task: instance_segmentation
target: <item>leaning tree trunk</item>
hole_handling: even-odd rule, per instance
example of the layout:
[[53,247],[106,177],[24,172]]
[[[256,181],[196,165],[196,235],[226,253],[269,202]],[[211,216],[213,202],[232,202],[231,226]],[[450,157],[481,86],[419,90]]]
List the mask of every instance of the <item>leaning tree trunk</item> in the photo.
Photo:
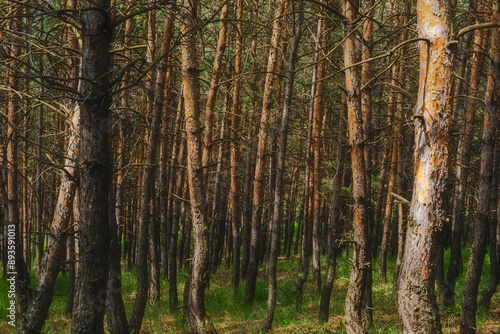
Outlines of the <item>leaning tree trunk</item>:
[[20,329],[18,333],[39,333],[42,329],[51,304],[58,274],[63,263],[66,259],[66,242],[68,235],[69,225],[73,212],[73,203],[78,181],[78,168],[76,168],[76,162],[78,158],[79,138],[79,123],[80,115],[78,106],[76,106],[71,124],[67,150],[67,157],[65,160],[65,169],[63,173],[53,220],[50,229],[50,235],[45,256],[40,268],[40,272],[35,295],[29,306]]
[[[460,330],[462,334],[476,333],[476,322],[477,296],[487,241],[490,221],[493,217],[490,213],[490,198],[492,190],[493,170],[493,161],[495,141],[499,139],[495,136],[499,121],[500,109],[500,28],[494,28],[492,40],[492,48],[490,60],[490,67],[487,85],[486,96],[486,103],[482,141],[480,177],[475,225],[475,231],[471,254],[465,280],[460,319]],[[494,17],[497,21],[500,19],[499,8],[497,7]]]
[[451,3],[447,0],[419,0],[417,6],[417,28],[419,38],[424,39],[420,44],[420,77],[418,98],[414,118],[415,133],[414,156],[414,170],[415,176],[403,262],[400,275],[398,297],[398,310],[403,326],[403,333],[441,333],[439,311],[434,294],[435,264],[438,253],[438,242],[446,217],[445,187],[448,175],[448,142],[451,114],[452,86],[453,54],[449,47],[452,37],[452,18]]
[[183,19],[181,27],[182,39],[182,63],[183,93],[185,109],[186,131],[187,146],[188,180],[193,228],[193,251],[191,275],[189,279],[187,313],[189,323],[192,333],[217,333],[206,312],[204,303],[205,291],[209,278],[209,246],[208,242],[209,230],[207,215],[207,205],[203,182],[203,167],[201,163],[201,148],[199,118],[200,113],[199,102],[199,82],[196,55],[197,0],[185,0],[184,6],[181,11]]
[[76,299],[72,328],[72,334],[95,334],[104,333],[103,325],[108,276],[108,257],[109,243],[108,210],[111,175],[110,151],[108,142],[109,126],[109,108],[111,101],[109,82],[110,60],[109,52],[112,35],[109,0],[83,0],[82,5],[83,10],[81,15],[82,31],[82,44],[81,77],[79,93],[83,98],[80,103],[81,143],[81,162],[80,166],[81,180],[79,197],[81,212],[79,231],[79,245],[82,250],[79,255],[78,295]]

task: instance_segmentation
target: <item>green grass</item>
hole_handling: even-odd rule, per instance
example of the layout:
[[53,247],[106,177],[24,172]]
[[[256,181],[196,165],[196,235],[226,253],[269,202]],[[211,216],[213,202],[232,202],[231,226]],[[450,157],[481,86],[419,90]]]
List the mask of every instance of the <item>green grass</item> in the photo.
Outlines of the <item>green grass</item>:
[[[313,291],[310,283],[311,272],[304,288],[303,306],[298,311],[295,306],[295,284],[298,278],[297,267],[298,258],[294,257],[289,259],[281,258],[278,263],[278,281],[277,302],[273,326],[275,333],[345,333],[343,323],[344,303],[350,272],[350,264],[343,253],[337,260],[337,274],[330,304],[330,322],[324,323],[317,321],[320,298],[320,293]],[[255,302],[251,305],[244,305],[244,280],[235,292],[231,287],[231,268],[222,265],[211,278],[209,287],[206,292],[205,301],[207,312],[220,333],[258,333],[260,326],[265,314],[267,297],[267,284],[263,279],[263,268],[260,269],[255,294]],[[373,276],[373,324],[370,328],[370,333],[400,333],[400,327],[397,316],[396,297],[392,292],[392,284],[395,259],[390,257],[387,266],[387,283],[379,282],[377,261],[374,261]],[[167,295],[168,281],[163,277],[161,281],[161,298],[156,304],[148,303],[141,333],[183,333],[189,330],[181,308],[171,313],[168,306]],[[43,333],[70,333],[71,319],[64,314],[67,299],[68,279],[67,274],[61,274],[58,280],[51,308]],[[124,271],[122,275],[123,294],[127,315],[131,315],[136,291],[136,270]],[[493,296],[492,307],[493,312],[480,312],[478,316],[479,332],[484,332],[485,328],[500,324],[499,319],[495,319],[500,313],[500,298],[498,293]],[[453,333],[457,329],[460,306],[458,302],[455,306],[447,310],[442,309],[442,324],[445,333]],[[486,257],[481,281],[480,292],[485,287],[489,279],[490,258]],[[186,271],[181,270],[178,276],[178,296],[181,303]],[[5,293],[0,298],[0,314],[4,320],[8,301]],[[463,290],[465,271],[457,282],[457,302]],[[13,330],[2,321],[0,327],[0,333],[9,333]],[[471,249],[463,249],[464,263],[468,262]],[[7,291],[8,285],[4,278],[0,283],[0,291]],[[445,255],[445,271],[449,261],[449,251]],[[325,270],[326,257],[322,258],[322,269]]]

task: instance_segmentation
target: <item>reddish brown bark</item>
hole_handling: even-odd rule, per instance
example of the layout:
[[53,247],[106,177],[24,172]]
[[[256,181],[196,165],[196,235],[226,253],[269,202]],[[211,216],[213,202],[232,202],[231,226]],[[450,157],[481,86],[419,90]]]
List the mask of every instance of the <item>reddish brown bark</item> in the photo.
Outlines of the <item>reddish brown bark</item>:
[[229,219],[232,225],[233,243],[232,265],[233,263],[232,285],[233,289],[237,289],[239,285],[240,275],[240,243],[241,243],[239,230],[240,228],[240,215],[238,190],[240,186],[238,179],[238,171],[239,153],[237,140],[238,138],[240,111],[240,90],[242,82],[241,78],[242,70],[242,55],[244,43],[243,36],[243,27],[241,21],[243,17],[243,0],[236,1],[237,37],[236,44],[235,73],[236,77],[233,90],[233,101],[231,113],[230,156],[230,164],[231,168],[230,175],[230,186],[228,204]]
[[[227,23],[227,16],[229,11],[229,7],[226,1],[221,9],[220,16],[220,26],[217,39],[217,43],[215,51],[213,67],[211,71],[212,73],[210,85],[207,96],[204,119],[205,119],[203,138],[202,167],[209,168],[212,149],[212,141],[214,126],[214,108],[218,90],[220,77],[222,73],[222,59],[226,45]],[[205,186],[207,186],[206,181],[207,181],[208,173],[206,173],[205,182]]]
[[327,70],[327,60],[325,56],[327,52],[326,48],[329,40],[328,35],[330,32],[328,19],[321,19],[318,21],[317,34],[318,43],[317,46],[317,58],[320,59],[316,66],[315,88],[312,105],[313,111],[313,120],[311,136],[312,174],[312,194],[308,194],[313,198],[312,214],[313,212],[312,223],[312,259],[313,289],[318,292],[321,288],[320,253],[320,244],[319,244],[321,225],[320,216],[321,184],[321,137],[324,106],[323,98],[325,87],[325,78]]
[[187,316],[192,333],[215,333],[216,331],[206,312],[204,303],[205,291],[209,277],[209,255],[208,246],[209,229],[206,211],[207,207],[203,179],[203,167],[201,163],[201,147],[199,117],[200,112],[199,103],[199,82],[196,55],[197,0],[186,0],[181,11],[183,18],[181,27],[182,39],[182,64],[183,92],[185,111],[187,146],[188,182],[191,205],[191,213],[193,228],[193,257],[189,282],[188,292]]
[[357,2],[343,1],[343,7],[346,18],[344,25],[344,33],[347,37],[344,44],[344,65],[346,69],[345,74],[345,80],[347,95],[349,141],[351,148],[351,164],[353,180],[354,218],[354,241],[351,276],[345,303],[345,320],[347,333],[363,333],[367,330],[365,297],[367,280],[370,268],[369,231],[367,212],[367,189],[365,157],[365,136],[363,126],[363,118],[360,105],[360,85],[356,68],[351,66],[357,62],[357,55],[354,35],[352,29],[354,29],[354,19],[359,8]]

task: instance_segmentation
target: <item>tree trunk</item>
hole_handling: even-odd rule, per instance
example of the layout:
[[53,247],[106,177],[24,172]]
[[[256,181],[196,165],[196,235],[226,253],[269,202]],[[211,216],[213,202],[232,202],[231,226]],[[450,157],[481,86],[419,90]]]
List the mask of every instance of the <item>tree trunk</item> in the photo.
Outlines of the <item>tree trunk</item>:
[[[474,42],[474,52],[472,58],[469,90],[468,94],[470,98],[468,101],[463,127],[461,140],[459,144],[456,171],[456,180],[454,195],[452,218],[452,231],[451,240],[450,263],[447,274],[447,283],[445,286],[443,303],[446,307],[454,304],[454,295],[456,282],[463,269],[463,263],[461,251],[461,244],[462,234],[465,217],[465,202],[470,164],[472,152],[472,144],[477,101],[476,97],[478,93],[485,55],[484,50],[487,49],[489,29],[479,29],[475,31]],[[480,13],[485,13],[488,0],[479,0],[477,4],[477,11]],[[476,20],[476,23],[486,22],[485,14],[480,14]]]
[[[477,296],[487,241],[490,221],[493,217],[490,213],[490,198],[492,190],[494,149],[497,138],[496,131],[500,118],[500,86],[499,82],[500,78],[500,28],[494,28],[492,39],[492,46],[488,79],[486,91],[486,103],[482,141],[480,177],[475,225],[475,231],[469,264],[465,278],[464,288],[461,306],[460,323],[460,330],[462,334],[477,333],[476,322]],[[493,17],[497,22],[500,18],[500,14],[498,6]]]
[[347,37],[344,46],[344,65],[346,69],[345,80],[347,95],[349,142],[351,146],[351,163],[353,179],[354,217],[354,242],[351,275],[345,303],[345,320],[347,333],[365,333],[368,325],[365,318],[366,306],[365,302],[366,292],[366,286],[370,269],[370,252],[367,201],[365,151],[365,136],[363,126],[363,117],[360,106],[360,88],[356,68],[351,66],[357,61],[357,54],[355,42],[355,36],[352,32],[355,17],[359,7],[357,1],[351,2],[343,1],[345,20],[344,33]]
[[78,160],[79,138],[79,124],[80,114],[78,106],[76,106],[74,112],[69,132],[70,136],[68,141],[67,152],[67,157],[65,161],[66,168],[63,173],[53,221],[50,230],[50,235],[46,254],[40,267],[37,286],[35,295],[29,306],[20,329],[18,333],[39,333],[42,329],[51,304],[58,274],[63,263],[66,259],[66,240],[68,236],[69,228],[69,223],[73,213],[73,203],[78,182],[79,177],[76,162]]
[[[21,53],[21,46],[22,42],[16,37],[17,33],[22,35],[20,17],[8,19],[8,29],[13,33],[7,44],[7,51],[11,60],[7,69],[7,77],[9,90],[7,94],[7,148],[6,152],[7,170],[7,228],[8,234],[14,233],[14,241],[9,236],[8,245],[8,255],[9,261],[7,273],[10,279],[15,279],[16,283],[15,288],[15,299],[17,312],[21,315],[25,313],[31,298],[30,284],[30,280],[23,253],[22,234],[22,224],[20,220],[18,186],[19,188],[18,179],[18,137],[19,115],[20,111],[19,104],[19,99],[17,92],[19,89],[19,80],[21,63],[19,60]],[[18,9],[13,6],[8,9],[16,16]],[[13,256],[14,264],[10,264],[12,254]]]
[[[174,20],[175,16],[171,8],[167,8],[168,16],[164,26],[161,49],[160,53],[162,58],[158,64],[158,71],[154,87],[154,91],[152,107],[152,117],[148,135],[145,162],[142,181],[140,215],[136,261],[137,267],[137,295],[132,314],[129,323],[130,331],[139,334],[148,296],[148,286],[152,300],[156,300],[159,296],[159,268],[158,258],[152,258],[151,268],[153,279],[148,284],[148,241],[155,236],[149,236],[150,223],[152,225],[151,205],[154,189],[154,178],[156,169],[157,153],[157,149],[159,142],[159,132],[164,100],[165,83],[168,60],[168,54],[172,38]],[[152,251],[157,254],[157,243],[153,239]]]
[[111,175],[110,155],[108,142],[109,126],[109,108],[111,101],[109,86],[110,59],[109,52],[112,36],[112,27],[109,12],[109,0],[99,0],[91,1],[85,0],[82,4],[83,11],[81,15],[82,29],[82,54],[79,95],[87,97],[80,102],[80,119],[82,132],[81,141],[81,180],[80,195],[81,219],[79,229],[79,245],[83,251],[79,255],[78,295],[76,300],[72,328],[72,334],[88,333],[97,334],[104,333],[103,322],[108,278],[109,248],[108,206]]
[[181,11],[183,19],[181,27],[182,39],[182,58],[183,92],[185,111],[188,161],[188,183],[191,203],[191,212],[193,227],[193,239],[194,243],[191,275],[189,285],[187,311],[188,320],[192,333],[217,333],[206,312],[204,303],[205,291],[209,278],[209,246],[208,242],[209,230],[207,216],[207,206],[203,181],[203,167],[201,163],[201,150],[199,118],[200,111],[199,104],[199,82],[196,55],[197,12],[198,0],[186,0]]
[[251,231],[250,252],[245,295],[245,303],[249,304],[253,302],[255,295],[255,288],[258,269],[258,249],[262,210],[262,200],[263,196],[265,175],[264,174],[265,152],[267,136],[267,129],[271,105],[272,83],[277,61],[279,36],[280,32],[282,19],[281,19],[285,6],[286,0],[278,0],[276,7],[275,16],[267,66],[267,71],[264,88],[262,109],[256,156],[253,198],[252,202],[253,206],[251,226]]
[[106,316],[109,332],[112,334],[129,334],[129,329],[122,296],[122,289],[120,255],[121,251],[118,239],[118,231],[116,219],[115,198],[114,199],[115,190],[111,188],[110,191],[109,220],[110,241],[109,242],[109,268],[107,288],[106,311]]
[[337,154],[336,158],[337,166],[336,172],[333,181],[333,188],[332,201],[328,223],[327,232],[327,253],[328,259],[326,276],[322,291],[319,312],[319,321],[328,322],[329,316],[330,300],[334,282],[336,266],[336,259],[339,245],[336,241],[340,228],[341,206],[341,198],[342,176],[344,168],[344,161],[345,153],[344,144],[347,127],[347,107],[345,94],[342,94],[342,100],[340,108],[338,137],[337,144]]
[[403,333],[441,333],[440,317],[434,293],[435,275],[435,263],[437,256],[439,237],[446,217],[445,198],[445,187],[448,175],[448,140],[451,116],[452,83],[450,79],[453,66],[453,53],[448,47],[452,37],[452,28],[451,3],[446,0],[419,0],[417,6],[417,26],[418,36],[427,40],[420,42],[420,78],[418,98],[414,118],[415,133],[414,156],[414,171],[415,177],[407,231],[404,257],[399,280],[398,303],[398,311],[403,324]]
[[[490,273],[490,280],[482,295],[479,306],[486,310],[490,309],[492,296],[496,292],[497,286],[500,280],[500,269],[498,253],[499,247],[497,237],[498,225],[498,221],[497,217],[499,193],[498,185],[500,180],[498,173],[493,176],[491,197],[490,200],[490,217],[488,218],[490,223],[489,240]],[[493,171],[498,171],[500,164],[500,141],[496,139],[494,154]],[[500,124],[497,124],[497,139],[500,135]]]
[[312,246],[312,267],[313,289],[317,292],[321,290],[320,252],[320,240],[321,223],[320,219],[321,193],[321,138],[324,103],[325,78],[327,71],[327,61],[326,56],[329,39],[328,37],[331,32],[328,18],[318,20],[317,35],[318,42],[316,50],[318,61],[316,68],[315,91],[313,97],[313,118],[311,147],[313,175],[313,193],[308,195],[313,197]]
[[290,115],[290,111],[292,103],[293,88],[298,47],[302,33],[302,24],[304,19],[303,8],[303,2],[299,0],[295,9],[298,13],[295,19],[296,22],[294,35],[291,42],[284,100],[282,118],[279,135],[275,190],[273,200],[274,202],[271,225],[271,236],[269,273],[268,280],[269,285],[268,292],[267,308],[264,321],[262,325],[262,331],[265,332],[271,330],[276,302],[277,280],[276,273],[279,250],[279,225],[282,220],[282,212],[281,208],[283,193],[283,178],[285,167],[285,162]]
[[[217,44],[215,52],[210,85],[207,96],[207,100],[205,110],[205,121],[203,139],[202,164],[203,168],[209,168],[212,149],[212,134],[214,126],[214,110],[219,84],[219,80],[222,73],[221,66],[222,68],[222,60],[226,45],[227,23],[228,9],[229,7],[226,1],[220,11],[220,26],[217,38]],[[208,173],[205,173],[205,187],[207,187]]]
[[240,274],[240,245],[241,241],[239,232],[240,226],[239,193],[238,192],[239,187],[238,176],[238,163],[239,159],[237,142],[238,138],[240,111],[240,91],[242,82],[241,78],[242,70],[242,56],[244,44],[243,35],[243,27],[241,21],[243,17],[243,0],[237,0],[236,5],[236,25],[237,33],[235,63],[235,73],[236,77],[233,90],[233,101],[231,113],[230,156],[230,186],[228,204],[229,221],[232,223],[233,244],[232,248],[233,252],[232,257],[233,270],[231,286],[235,291],[239,288]]

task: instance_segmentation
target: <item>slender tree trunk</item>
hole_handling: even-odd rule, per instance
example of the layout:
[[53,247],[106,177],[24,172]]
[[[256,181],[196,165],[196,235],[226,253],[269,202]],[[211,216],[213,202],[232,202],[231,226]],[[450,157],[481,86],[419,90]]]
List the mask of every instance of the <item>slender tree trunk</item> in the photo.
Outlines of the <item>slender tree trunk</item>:
[[440,317],[434,293],[435,277],[435,268],[440,234],[446,217],[445,198],[445,187],[448,174],[448,141],[451,117],[452,83],[450,79],[453,66],[453,53],[448,46],[452,38],[452,22],[451,3],[446,0],[419,0],[417,6],[417,26],[418,36],[427,40],[420,42],[420,78],[418,98],[414,117],[415,133],[414,156],[414,172],[415,176],[403,263],[400,275],[398,297],[398,311],[403,324],[403,333],[441,333]]
[[[456,182],[455,186],[452,216],[452,231],[451,240],[450,263],[447,274],[447,283],[445,286],[443,303],[446,307],[454,304],[454,297],[456,281],[462,271],[463,263],[461,251],[461,242],[465,217],[465,201],[467,189],[466,185],[468,181],[469,170],[472,152],[472,146],[475,114],[476,114],[477,97],[484,61],[484,51],[487,47],[489,33],[489,29],[479,29],[475,31],[473,53],[471,65],[471,69],[469,90],[468,94],[470,98],[468,101],[462,132],[462,137],[459,144],[456,171]],[[484,13],[488,0],[479,0],[477,4],[477,12]],[[486,22],[485,14],[480,14],[475,23]]]
[[109,220],[110,239],[109,243],[109,268],[107,288],[106,311],[106,316],[109,332],[112,334],[129,334],[129,329],[122,296],[122,289],[120,255],[121,250],[118,240],[118,231],[116,219],[115,198],[114,199],[115,190],[111,187],[110,191]]
[[[159,267],[158,258],[152,258],[151,270],[154,274],[150,283],[148,283],[148,239],[156,237],[155,236],[148,236],[151,223],[152,225],[151,205],[154,189],[154,179],[156,167],[157,155],[157,149],[159,141],[159,132],[164,99],[165,81],[165,75],[167,70],[168,58],[167,54],[169,51],[172,38],[174,20],[175,16],[171,9],[167,9],[168,16],[164,26],[161,49],[160,51],[162,58],[158,65],[158,71],[154,88],[152,108],[152,118],[149,130],[147,144],[145,162],[142,181],[140,215],[137,253],[136,257],[138,281],[137,286],[137,294],[133,312],[130,319],[129,324],[131,332],[136,333],[140,332],[148,295],[148,288],[152,300],[156,300],[159,296]],[[156,252],[157,244],[153,239],[152,251]]]
[[321,296],[319,312],[319,320],[327,322],[329,318],[330,299],[333,288],[336,265],[336,259],[338,251],[338,244],[336,241],[340,227],[341,205],[341,198],[342,176],[343,175],[345,154],[344,144],[347,127],[347,107],[345,94],[342,94],[342,100],[340,108],[339,127],[337,145],[337,154],[336,158],[337,166],[336,172],[333,180],[332,199],[327,230],[327,253],[328,257],[326,277]]
[[[479,306],[486,310],[489,310],[491,305],[491,299],[496,291],[500,278],[500,268],[498,254],[498,247],[499,247],[497,238],[498,224],[497,214],[498,208],[498,195],[499,191],[498,186],[500,177],[499,179],[498,173],[493,176],[491,197],[490,200],[490,217],[488,218],[490,223],[489,240],[490,273],[490,280],[482,295]],[[500,141],[497,139],[495,145],[494,154],[493,171],[498,171],[500,166]],[[497,138],[500,136],[500,124],[497,123]]]
[[[212,149],[212,134],[214,126],[214,110],[219,84],[219,80],[222,73],[222,60],[226,45],[227,23],[227,18],[229,10],[228,2],[225,2],[220,12],[220,26],[218,34],[211,79],[210,86],[208,92],[205,110],[205,122],[203,135],[202,168],[209,168]],[[205,187],[207,186],[206,182],[208,179],[208,173],[205,173]]]
[[80,167],[81,179],[80,195],[81,219],[79,229],[79,245],[83,251],[79,255],[78,295],[76,300],[72,328],[72,334],[95,334],[104,333],[103,324],[108,277],[109,245],[108,209],[111,172],[110,154],[108,141],[109,125],[108,119],[111,100],[109,85],[110,58],[109,53],[112,36],[112,26],[109,12],[110,4],[108,0],[85,1],[81,4],[84,9],[81,15],[82,29],[82,54],[79,95],[87,97],[80,102],[81,144],[81,163]]
[[204,303],[205,291],[209,278],[209,258],[208,245],[209,229],[207,215],[207,206],[203,181],[203,167],[201,163],[201,148],[199,120],[200,109],[199,104],[199,82],[196,55],[197,0],[186,0],[181,11],[183,19],[181,29],[182,37],[182,57],[183,91],[185,110],[188,161],[188,181],[191,204],[191,213],[193,225],[193,239],[194,243],[191,275],[189,279],[187,313],[189,323],[192,333],[217,333],[206,312]]
[[76,106],[69,131],[70,135],[67,148],[67,157],[65,161],[66,168],[63,173],[53,221],[51,225],[47,251],[40,267],[40,272],[35,295],[29,306],[20,329],[18,333],[39,333],[42,329],[51,304],[58,274],[63,263],[66,259],[66,240],[70,231],[69,225],[73,212],[73,203],[78,182],[79,177],[76,162],[78,160],[79,138],[79,124],[80,114],[78,106]]
[[269,285],[268,292],[267,308],[264,321],[262,325],[262,331],[265,332],[271,330],[276,302],[277,278],[276,274],[277,262],[279,251],[279,225],[282,220],[282,212],[281,208],[283,193],[283,178],[285,167],[285,162],[290,115],[290,111],[292,103],[293,88],[298,47],[302,34],[302,26],[304,18],[303,9],[303,2],[299,0],[294,10],[298,12],[295,16],[295,31],[291,42],[287,75],[287,81],[285,91],[282,118],[279,134],[278,143],[278,151],[275,189],[273,201],[274,202],[271,225],[271,235],[269,275],[268,280]]
[[262,210],[262,200],[263,196],[265,175],[264,174],[265,152],[267,137],[267,129],[271,105],[272,83],[276,66],[277,52],[282,19],[281,17],[285,7],[286,0],[278,0],[276,7],[275,16],[267,66],[267,72],[265,82],[261,117],[256,156],[253,198],[253,208],[251,226],[251,233],[250,252],[245,295],[245,303],[249,304],[253,302],[255,295],[255,288],[258,269],[258,249]]
[[313,118],[311,146],[313,175],[313,193],[309,195],[313,197],[312,245],[313,249],[312,256],[312,265],[313,287],[314,291],[321,291],[320,254],[320,243],[319,243],[321,227],[320,215],[321,197],[321,138],[324,103],[325,78],[327,70],[326,50],[329,40],[328,36],[330,32],[328,19],[321,19],[318,21],[317,34],[318,41],[317,50],[319,60],[316,71],[315,90],[313,97]]
[[[21,42],[17,36],[22,34],[20,18],[10,18],[8,21],[8,27],[11,32],[11,37],[8,42],[7,47],[8,54],[11,59],[7,69],[7,77],[9,90],[7,94],[7,148],[6,152],[7,170],[7,229],[9,233],[14,232],[14,265],[9,264],[7,272],[10,278],[14,278],[16,282],[15,291],[16,309],[19,314],[24,314],[26,311],[31,298],[30,283],[29,273],[26,266],[23,252],[22,235],[22,224],[20,220],[18,186],[18,158],[19,114],[20,110],[19,105],[19,99],[17,92],[20,88],[19,80],[21,64],[19,60],[21,53]],[[8,9],[14,16],[18,12],[17,8],[13,6]],[[9,242],[9,262],[12,250],[10,240]]]
[[242,81],[241,79],[242,69],[242,55],[244,46],[242,21],[243,15],[243,0],[237,0],[236,5],[236,25],[237,31],[235,67],[235,73],[236,77],[233,89],[233,101],[231,113],[230,156],[230,186],[228,204],[229,220],[232,225],[232,237],[233,243],[232,248],[233,252],[232,257],[233,270],[231,287],[236,291],[238,289],[240,278],[240,246],[241,240],[239,231],[240,227],[240,222],[239,197],[238,190],[240,186],[238,180],[238,163],[239,159],[238,150],[238,139],[240,111],[240,93]]
[[[364,11],[368,16],[363,25],[363,34],[361,52],[361,60],[363,63],[361,69],[361,80],[360,85],[365,88],[360,91],[361,101],[361,109],[363,121],[363,128],[365,139],[364,154],[366,177],[367,205],[366,209],[367,213],[369,233],[370,239],[367,243],[372,243],[375,229],[374,222],[372,200],[371,182],[372,170],[372,152],[371,148],[372,136],[372,88],[368,83],[372,77],[372,61],[371,63],[373,44],[373,0],[364,0]],[[372,285],[372,269],[371,264],[367,276],[367,282],[364,294],[364,301],[365,307],[364,316],[367,322],[371,323],[373,318]],[[370,260],[373,264],[373,258],[376,253],[370,253]]]
[[[475,223],[475,231],[471,254],[465,280],[464,289],[461,306],[460,323],[460,330],[462,334],[477,333],[476,322],[477,300],[478,290],[486,247],[490,221],[492,217],[490,213],[490,198],[492,190],[493,172],[493,160],[495,143],[498,139],[496,135],[496,131],[500,118],[500,28],[494,28],[492,38],[489,74],[486,91],[486,103],[482,141],[480,176],[478,199]],[[500,18],[500,9],[497,7],[493,16],[494,20],[498,21]]]

